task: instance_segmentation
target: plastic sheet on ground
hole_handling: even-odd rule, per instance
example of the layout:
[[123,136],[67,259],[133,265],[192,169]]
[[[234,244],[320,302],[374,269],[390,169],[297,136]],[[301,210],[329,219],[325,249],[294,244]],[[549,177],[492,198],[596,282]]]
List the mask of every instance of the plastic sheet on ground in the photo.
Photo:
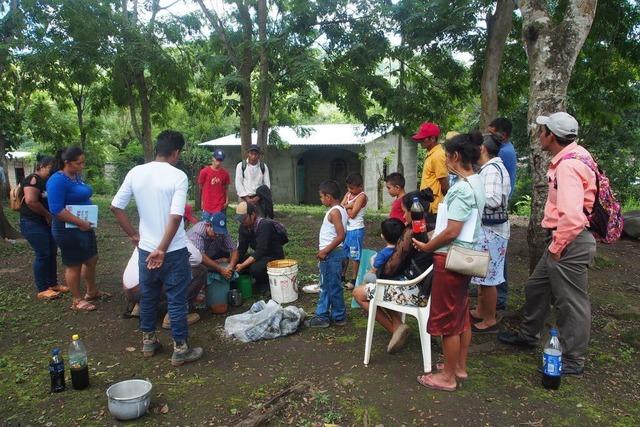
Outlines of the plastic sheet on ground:
[[273,300],[269,300],[269,302],[259,301],[253,304],[247,312],[236,315],[230,316],[225,320],[225,331],[227,335],[234,337],[245,343],[265,339],[272,339],[292,334],[296,331],[306,316],[303,309],[293,306],[283,307]]

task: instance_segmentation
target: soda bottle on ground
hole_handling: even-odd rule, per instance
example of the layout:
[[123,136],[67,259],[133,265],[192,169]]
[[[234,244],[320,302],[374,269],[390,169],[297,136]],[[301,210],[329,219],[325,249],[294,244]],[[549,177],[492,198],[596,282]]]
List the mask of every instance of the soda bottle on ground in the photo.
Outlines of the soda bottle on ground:
[[561,382],[562,364],[562,351],[558,336],[558,332],[556,328],[552,328],[550,331],[550,338],[543,351],[543,364],[542,383],[545,389],[550,389],[557,390],[559,387]]
[[72,336],[72,341],[69,348],[69,361],[72,383],[73,389],[80,390],[87,388],[89,385],[89,378],[87,354],[85,346],[79,338],[79,335],[76,334]]
[[51,393],[61,392],[65,390],[65,375],[63,358],[60,354],[60,348],[54,348],[51,352],[51,358],[49,364],[49,369],[51,380]]
[[419,201],[418,197],[414,197],[413,202],[411,208],[412,230],[413,238],[420,241],[425,242],[427,241],[427,229],[423,206]]

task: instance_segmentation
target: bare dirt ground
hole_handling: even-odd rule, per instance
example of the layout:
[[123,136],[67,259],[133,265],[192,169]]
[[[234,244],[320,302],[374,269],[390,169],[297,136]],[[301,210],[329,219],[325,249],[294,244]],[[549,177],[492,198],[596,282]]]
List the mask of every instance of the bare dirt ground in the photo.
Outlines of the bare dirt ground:
[[[639,384],[640,318],[640,242],[624,240],[610,246],[599,246],[595,268],[589,273],[593,309],[593,328],[586,374],[581,378],[565,378],[559,391],[543,390],[537,368],[542,351],[517,351],[497,343],[495,335],[474,336],[469,361],[470,380],[461,383],[455,394],[426,390],[415,381],[422,364],[416,322],[410,321],[413,333],[407,348],[395,355],[385,354],[389,334],[376,327],[371,363],[367,368],[362,364],[366,321],[360,310],[350,310],[348,326],[317,331],[303,328],[290,337],[245,344],[223,337],[224,316],[215,316],[202,309],[202,320],[190,328],[191,343],[206,349],[202,361],[174,369],[170,364],[169,333],[163,330],[160,335],[166,350],[152,359],[142,360],[137,320],[121,318],[125,305],[120,293],[121,274],[132,249],[108,213],[103,216],[98,234],[100,257],[98,269],[99,285],[116,296],[100,304],[96,313],[72,313],[68,296],[52,302],[36,301],[31,269],[32,252],[26,243],[0,245],[0,425],[35,425],[58,426],[83,425],[120,425],[108,414],[105,389],[115,382],[129,378],[148,378],[154,385],[151,413],[128,425],[236,425],[287,387],[307,381],[311,386],[282,399],[271,425],[425,425],[640,426]],[[58,345],[65,351],[72,333],[79,333],[87,345],[90,359],[91,388],[82,392],[69,389],[59,394],[49,394],[48,351]],[[291,208],[276,214],[289,228],[288,255],[300,261],[302,282],[311,283],[318,272],[314,256],[321,215],[317,209]],[[521,306],[528,265],[525,229],[521,220],[514,228],[509,248],[511,295],[509,309],[514,311]],[[368,218],[368,247],[380,247],[378,217]],[[295,304],[313,313],[315,296],[302,294]],[[502,326],[510,330],[518,324],[517,314],[507,312]],[[434,362],[440,359],[440,344],[433,340]],[[249,302],[229,314],[248,310]]]

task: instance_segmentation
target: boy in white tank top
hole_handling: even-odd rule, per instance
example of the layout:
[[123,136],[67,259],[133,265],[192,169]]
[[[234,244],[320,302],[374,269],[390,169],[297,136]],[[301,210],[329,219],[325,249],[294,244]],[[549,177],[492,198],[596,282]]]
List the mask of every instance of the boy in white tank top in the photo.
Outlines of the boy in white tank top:
[[329,208],[324,217],[319,234],[319,250],[316,256],[319,260],[320,280],[320,293],[315,316],[306,322],[308,327],[323,328],[329,327],[332,321],[336,326],[344,326],[346,322],[346,312],[341,281],[342,264],[345,259],[345,254],[342,247],[345,236],[345,230],[347,226],[347,211],[339,204],[339,187],[335,181],[325,181],[319,185],[320,200],[323,205]]
[[345,265],[343,275],[346,276],[349,265],[351,265],[351,275],[348,282],[345,284],[345,288],[349,290],[353,289],[357,277],[359,266],[361,253],[364,243],[365,231],[364,216],[368,199],[363,190],[364,184],[361,174],[357,173],[350,173],[346,179],[346,183],[348,191],[342,200],[341,204],[346,210],[348,217],[347,229],[344,244],[344,248],[346,256],[349,260],[349,264]]

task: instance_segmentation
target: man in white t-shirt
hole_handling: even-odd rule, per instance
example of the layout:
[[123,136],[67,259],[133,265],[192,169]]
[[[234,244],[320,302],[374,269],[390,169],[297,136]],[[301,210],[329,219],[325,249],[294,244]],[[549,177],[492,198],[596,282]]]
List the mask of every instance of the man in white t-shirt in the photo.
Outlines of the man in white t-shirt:
[[249,203],[253,203],[256,195],[256,189],[264,184],[270,188],[270,181],[269,170],[266,164],[261,161],[261,151],[258,145],[253,144],[248,148],[246,160],[239,162],[236,167],[235,180],[236,191],[239,198]]
[[[158,135],[155,148],[156,156],[154,161],[133,168],[126,176],[111,204],[111,209],[120,225],[139,251],[139,284],[141,293],[140,308],[140,329],[143,333],[143,356],[152,357],[162,347],[155,333],[158,303],[163,287],[166,294],[174,347],[171,363],[175,366],[194,361],[202,357],[202,348],[189,348],[187,341],[188,335],[187,312],[187,289],[191,279],[191,272],[183,222],[188,186],[187,175],[175,167],[185,142],[182,133],[166,130]],[[132,196],[135,198],[140,220],[138,233],[131,224],[125,210]]]

